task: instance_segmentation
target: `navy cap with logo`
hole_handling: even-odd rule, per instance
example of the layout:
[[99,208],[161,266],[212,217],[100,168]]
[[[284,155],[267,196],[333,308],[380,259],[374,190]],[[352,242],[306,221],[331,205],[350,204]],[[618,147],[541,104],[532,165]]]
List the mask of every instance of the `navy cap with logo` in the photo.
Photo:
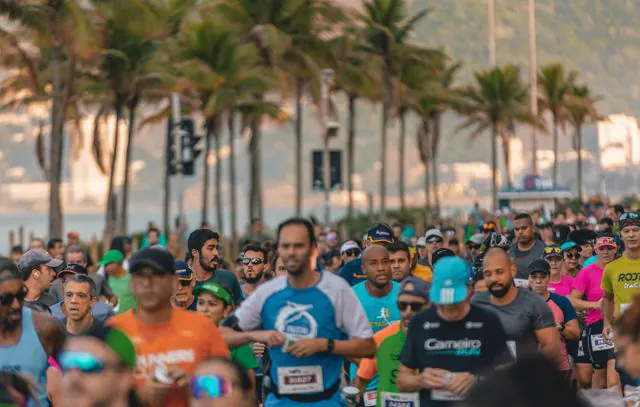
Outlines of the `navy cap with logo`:
[[66,274],[79,275],[77,274],[88,275],[86,268],[81,265],[77,264],[68,264],[64,266],[60,272],[58,272],[57,277],[60,277]]
[[450,249],[446,248],[440,248],[432,253],[432,265],[436,266],[435,265],[437,262],[439,260],[446,257],[456,256],[454,252]]
[[366,237],[369,242],[376,243],[382,243],[387,244],[393,242],[394,239],[392,230],[390,226],[383,223],[378,223],[380,224],[375,224],[369,228]]
[[175,273],[179,280],[192,280],[193,276],[193,272],[192,271],[186,262],[181,260],[175,262]]
[[175,264],[175,260],[172,254],[163,248],[155,247],[150,247],[139,251],[133,255],[130,261],[130,272],[133,273],[140,271],[144,267],[150,267],[156,271],[168,274],[174,274],[176,269]]

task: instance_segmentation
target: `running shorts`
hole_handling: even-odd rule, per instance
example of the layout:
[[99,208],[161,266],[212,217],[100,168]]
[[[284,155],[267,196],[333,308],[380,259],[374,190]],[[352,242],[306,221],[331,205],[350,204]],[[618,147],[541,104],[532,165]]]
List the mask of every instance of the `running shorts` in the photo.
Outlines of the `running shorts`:
[[587,336],[587,347],[592,366],[596,369],[606,369],[608,360],[616,359],[615,358],[614,348],[612,344],[605,342],[602,334],[603,330],[603,321],[602,319],[590,325],[586,328]]

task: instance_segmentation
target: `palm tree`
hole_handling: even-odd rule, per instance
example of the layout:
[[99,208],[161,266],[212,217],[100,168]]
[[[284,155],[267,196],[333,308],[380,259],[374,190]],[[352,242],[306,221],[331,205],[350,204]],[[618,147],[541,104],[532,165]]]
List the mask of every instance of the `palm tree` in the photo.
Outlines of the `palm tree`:
[[[502,147],[506,149],[506,155],[508,159],[508,137],[512,133],[514,124],[520,122],[529,123],[537,125],[537,121],[529,114],[527,106],[528,90],[521,80],[519,67],[512,65],[500,66],[487,71],[479,71],[474,74],[476,85],[463,87],[460,92],[462,99],[460,103],[460,112],[468,117],[456,130],[460,131],[466,129],[472,129],[471,138],[478,136],[487,130],[491,130],[492,201],[493,210],[497,209],[497,139],[502,138],[505,142]],[[509,165],[507,160],[507,179],[509,179]]]
[[355,159],[356,113],[357,101],[361,98],[372,100],[379,100],[379,80],[377,76],[379,70],[375,65],[375,60],[361,50],[360,32],[351,27],[341,35],[330,40],[327,45],[332,59],[330,63],[335,72],[335,77],[333,91],[342,91],[346,95],[348,108],[347,151],[347,184],[348,198],[347,219],[353,219],[353,180]]
[[553,144],[554,158],[552,179],[554,188],[557,186],[558,153],[558,125],[564,126],[566,119],[566,107],[569,94],[577,76],[576,71],[571,71],[567,72],[562,64],[558,63],[554,63],[543,66],[538,74],[538,82],[540,87],[543,110],[547,110],[551,113],[553,121]]
[[592,121],[599,119],[599,115],[595,106],[596,102],[601,99],[599,96],[594,96],[587,85],[579,85],[575,84],[571,86],[566,108],[567,114],[567,121],[572,125],[575,130],[577,157],[577,172],[578,194],[578,199],[583,200],[583,189],[582,152],[582,129],[583,125]]
[[410,35],[415,27],[427,14],[427,10],[422,10],[409,17],[407,3],[403,0],[367,0],[364,4],[365,11],[356,16],[364,26],[364,38],[365,42],[364,49],[369,53],[377,57],[381,61],[382,95],[381,151],[380,186],[381,214],[386,217],[386,179],[387,127],[393,100],[394,91],[392,78],[397,74],[397,64],[395,58],[403,47],[408,41]]

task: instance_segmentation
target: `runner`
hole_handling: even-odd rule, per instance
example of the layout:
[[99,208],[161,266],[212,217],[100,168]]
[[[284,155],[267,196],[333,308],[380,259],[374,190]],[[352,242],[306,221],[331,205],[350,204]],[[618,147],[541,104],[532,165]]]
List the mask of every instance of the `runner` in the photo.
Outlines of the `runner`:
[[577,379],[581,388],[608,388],[619,385],[619,377],[615,369],[615,357],[613,345],[604,341],[602,335],[603,324],[602,315],[602,304],[603,292],[601,285],[605,266],[615,259],[617,251],[617,245],[612,235],[606,235],[598,238],[595,244],[595,251],[598,256],[596,262],[582,269],[574,281],[572,293],[570,299],[576,310],[587,312],[581,346],[583,351],[587,356],[586,360],[579,358],[576,362]]
[[357,380],[356,384],[360,391],[362,397],[367,384],[379,374],[379,381],[376,393],[376,406],[388,406],[393,401],[406,402],[417,398],[417,393],[401,393],[396,386],[396,379],[400,364],[399,357],[406,340],[406,336],[411,320],[416,314],[430,306],[429,297],[430,285],[415,276],[409,276],[402,283],[399,290],[397,305],[401,316],[401,320],[380,331],[373,336],[377,347],[375,359],[362,359],[357,372]]
[[411,269],[412,265],[411,260],[411,256],[408,244],[401,241],[396,241],[387,246],[387,248],[390,254],[390,263],[392,278],[395,282],[401,282],[411,274]]
[[[219,283],[208,282],[198,286],[194,289],[194,293],[197,299],[197,311],[212,321],[217,327],[221,320],[229,315],[234,308],[231,295],[228,289],[224,287]],[[245,344],[231,349],[231,359],[240,365],[249,375],[252,381],[255,382],[255,371],[259,366],[257,361],[249,344]]]
[[580,248],[574,241],[568,241],[563,243],[560,247],[562,250],[564,255],[563,270],[563,274],[573,278],[578,274],[580,265],[579,266],[580,253],[579,255]]
[[[265,407],[282,406],[298,406],[300,402],[312,402],[317,406],[344,406],[345,402],[340,393],[341,373],[345,358],[373,357],[375,350],[371,328],[363,309],[350,286],[333,274],[314,272],[310,266],[310,258],[316,244],[312,225],[307,219],[291,218],[278,225],[278,250],[289,275],[274,279],[263,285],[240,306],[235,315],[226,321],[226,326],[233,326],[236,330],[224,329],[223,334],[227,343],[233,346],[251,342],[263,342],[270,345],[271,367],[265,379],[265,389],[268,395],[265,401]],[[264,331],[250,331],[263,328]]]
[[254,387],[249,376],[243,368],[236,363],[224,358],[212,358],[204,361],[198,366],[192,381],[190,406],[195,407],[223,407],[227,406],[240,407],[254,407],[258,404],[254,394]]
[[468,255],[469,262],[472,263],[479,259],[484,252],[483,249],[483,245],[486,239],[486,235],[483,233],[477,233],[472,235],[470,239],[466,242],[466,246]]
[[196,299],[193,292],[195,285],[195,278],[193,273],[186,262],[182,261],[175,261],[176,273],[176,282],[173,290],[173,294],[170,301],[173,307],[191,311],[196,311]]
[[241,303],[244,298],[237,278],[232,272],[218,268],[220,260],[219,253],[219,245],[220,237],[217,233],[207,229],[197,229],[190,234],[188,240],[188,260],[191,270],[195,273],[196,285],[202,284],[207,281],[216,282],[220,282],[225,286],[230,288],[235,305]]
[[59,238],[51,238],[47,243],[47,251],[52,258],[60,260],[64,259],[65,248],[63,240]]
[[66,317],[63,321],[67,334],[72,335],[78,335],[97,327],[104,325],[96,318],[94,318],[91,311],[95,303],[95,292],[96,290],[94,282],[87,275],[76,275],[65,281],[64,286]]
[[345,265],[351,261],[359,257],[361,252],[360,248],[356,242],[352,240],[349,240],[342,244],[340,251],[343,262]]
[[[36,312],[24,306],[27,290],[22,277],[10,259],[2,257],[0,261],[0,372],[18,373],[30,377],[38,386],[35,395],[35,400],[29,400],[28,407],[48,406],[46,390],[46,375],[49,357],[57,354],[61,350],[65,340],[64,330],[60,323],[46,313]],[[47,256],[46,251],[42,250]]]
[[543,257],[545,245],[541,240],[536,239],[533,221],[530,215],[525,213],[521,213],[515,216],[514,224],[515,238],[513,243],[510,248],[509,253],[514,259],[517,270],[515,278],[521,280],[516,282],[519,286],[524,284],[528,278],[527,271],[528,265],[535,260]]
[[174,308],[169,304],[175,282],[175,262],[173,256],[164,249],[151,247],[135,253],[130,262],[132,291],[138,303],[137,307],[115,317],[109,321],[109,325],[121,330],[130,337],[136,348],[137,359],[136,384],[138,398],[144,404],[167,407],[186,407],[188,400],[185,392],[189,386],[189,376],[200,361],[213,356],[229,356],[229,352],[216,327],[210,320],[197,313]]
[[140,405],[135,401],[134,384],[134,370],[136,366],[136,355],[134,346],[129,337],[119,330],[105,327],[97,327],[77,336],[70,338],[65,345],[64,350],[59,359],[61,368],[64,373],[61,383],[61,406],[76,406],[80,407],[97,406],[109,407],[113,406],[132,407]]
[[569,234],[569,239],[577,244],[580,248],[579,252],[580,256],[578,263],[580,267],[583,265],[586,260],[593,256],[594,250],[594,243],[597,236],[595,232],[587,229],[580,229]]
[[418,263],[427,266],[432,267],[432,254],[437,250],[443,247],[444,243],[444,237],[442,233],[439,229],[433,228],[425,232],[426,255],[418,261]]
[[136,307],[137,304],[131,288],[131,274],[123,268],[124,256],[119,250],[112,249],[108,251],[98,265],[104,267],[105,272],[108,277],[107,281],[118,301],[114,309],[117,314],[121,314],[131,309]]
[[635,380],[640,380],[640,296],[635,296],[632,301],[618,320],[615,335],[615,343],[618,350],[618,362],[621,368],[623,368],[628,375]]
[[567,275],[562,273],[564,261],[563,253],[561,248],[554,244],[546,246],[544,250],[544,259],[548,264],[550,268],[550,278],[547,285],[550,292],[554,293],[561,296],[568,296],[571,294],[573,287],[573,278]]
[[[107,300],[114,307],[117,303],[117,299],[107,281],[106,277],[96,272],[89,273],[88,265],[87,254],[83,247],[77,244],[66,247],[65,262],[67,265],[76,264],[81,266],[86,270],[86,274],[94,281],[97,289],[97,297],[99,301]],[[62,288],[62,284],[59,285],[60,302],[62,299],[63,290]],[[58,285],[54,282],[51,289],[54,290],[54,287]]]
[[[635,212],[626,212],[619,219],[621,237],[625,247],[623,255],[605,266],[602,282],[603,296],[602,310],[603,316],[603,338],[610,342],[614,339],[611,336],[614,317],[618,318],[631,303],[634,296],[640,292],[640,236],[640,215]],[[631,378],[623,372],[619,372],[622,386],[633,383]]]
[[[391,229],[388,225],[381,223],[371,225],[362,243],[364,249],[372,245],[379,245],[386,246],[393,242],[393,234]],[[367,277],[362,267],[361,258],[359,257],[344,265],[339,274],[343,278],[352,286],[364,281]]]
[[56,269],[63,264],[62,260],[54,259],[43,249],[30,249],[24,254],[20,260],[19,267],[25,286],[28,291],[25,301],[44,305],[48,308],[57,302],[54,297],[46,292],[50,287],[56,275]]
[[547,304],[553,313],[557,328],[560,333],[562,341],[562,346],[561,353],[557,360],[559,368],[564,375],[567,383],[571,383],[572,370],[567,349],[566,341],[577,341],[580,337],[580,328],[575,310],[567,298],[558,294],[551,292],[549,286],[552,273],[549,263],[542,258],[531,263],[528,268],[529,276],[529,285],[532,291],[538,294]]
[[[513,280],[516,274],[516,266],[504,250],[497,248],[491,248],[485,256],[483,262],[483,272],[489,292],[474,295],[472,303],[485,309],[496,313],[500,319],[509,339],[509,348],[515,359],[532,353],[540,352],[555,361],[561,353],[561,341],[552,312],[543,300],[528,289],[515,287]],[[528,274],[528,270],[524,270],[522,274]]]
[[[507,338],[498,318],[491,313],[469,303],[471,289],[467,265],[462,259],[455,257],[447,257],[439,261],[435,267],[433,284],[429,296],[435,306],[417,315],[412,319],[408,329],[406,342],[400,356],[400,365],[397,377],[397,387],[400,391],[409,393],[419,391],[419,403],[420,407],[445,406],[452,406],[463,398],[476,381],[489,370],[511,360],[506,344]],[[407,396],[403,405],[418,405],[418,399]]]

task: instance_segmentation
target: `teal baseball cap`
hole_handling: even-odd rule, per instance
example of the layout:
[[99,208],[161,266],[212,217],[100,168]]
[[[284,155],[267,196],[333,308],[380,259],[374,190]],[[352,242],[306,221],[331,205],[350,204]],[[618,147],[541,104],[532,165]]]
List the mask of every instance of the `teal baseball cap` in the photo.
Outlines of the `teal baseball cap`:
[[437,263],[434,268],[432,285],[430,291],[430,298],[432,303],[442,305],[455,304],[464,301],[467,297],[469,284],[471,280],[470,278],[469,267],[465,261],[458,257],[446,257],[440,259]]
[[567,241],[560,245],[561,250],[564,252],[568,251],[569,250],[578,246],[577,243],[576,243],[572,241]]

